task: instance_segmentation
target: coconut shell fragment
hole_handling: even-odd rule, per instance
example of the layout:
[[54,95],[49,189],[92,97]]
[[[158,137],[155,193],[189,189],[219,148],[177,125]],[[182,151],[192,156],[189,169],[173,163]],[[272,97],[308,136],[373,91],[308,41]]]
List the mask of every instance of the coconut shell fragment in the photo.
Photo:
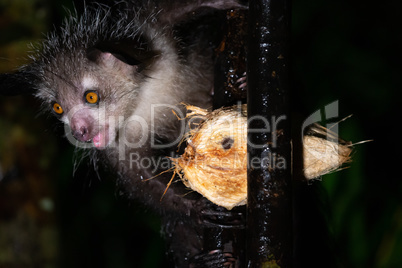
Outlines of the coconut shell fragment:
[[[172,159],[175,172],[179,175],[186,186],[201,194],[212,202],[229,210],[236,206],[247,204],[247,104],[228,108],[222,108],[210,112],[194,106],[187,106],[188,118],[201,117],[204,121],[190,132],[186,139],[187,145],[181,157]],[[345,163],[349,161],[352,150],[352,145],[338,138],[336,134],[321,126],[315,124],[303,138],[304,172],[306,179],[313,179],[338,169]]]

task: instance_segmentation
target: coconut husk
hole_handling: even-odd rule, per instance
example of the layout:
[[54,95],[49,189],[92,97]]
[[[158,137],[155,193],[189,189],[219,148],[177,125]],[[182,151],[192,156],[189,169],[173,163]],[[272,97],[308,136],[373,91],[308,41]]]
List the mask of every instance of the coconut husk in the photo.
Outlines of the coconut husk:
[[[203,122],[190,132],[186,138],[187,146],[181,157],[172,159],[174,166],[174,172],[179,175],[186,186],[201,194],[212,202],[229,210],[235,206],[247,204],[247,105],[218,109],[211,112],[194,106],[187,106],[188,113],[187,117],[191,119],[192,117],[202,118]],[[309,180],[337,170],[345,163],[350,161],[350,155],[352,151],[352,145],[338,138],[336,134],[325,128],[315,124],[303,138],[304,176]]]
[[313,125],[308,132],[308,134],[303,137],[303,153],[304,175],[306,179],[313,179],[321,177],[323,175],[339,170],[343,164],[350,162],[351,158],[352,146],[352,142],[347,142],[339,138],[336,133],[332,132],[331,130],[317,124],[313,124]]
[[204,121],[199,127],[192,131],[186,140],[188,144],[182,156],[173,160],[175,167],[175,171],[180,174],[183,182],[186,186],[198,192],[214,203],[229,209],[235,206],[246,204],[247,188],[247,118],[237,109],[227,108],[219,109],[209,113],[204,110],[194,107],[186,107],[191,110],[190,115],[204,116]]

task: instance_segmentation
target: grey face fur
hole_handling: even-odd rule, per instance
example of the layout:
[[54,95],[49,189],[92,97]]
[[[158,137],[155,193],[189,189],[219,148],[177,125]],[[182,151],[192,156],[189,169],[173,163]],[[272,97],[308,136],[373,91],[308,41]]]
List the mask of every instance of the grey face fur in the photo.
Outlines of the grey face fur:
[[[36,96],[44,101],[48,109],[52,110],[55,103],[61,106],[63,112],[58,118],[71,128],[71,133],[79,142],[90,142],[97,148],[112,147],[122,136],[127,144],[141,147],[151,134],[160,139],[172,140],[177,138],[171,135],[177,135],[178,121],[175,115],[171,112],[172,107],[184,102],[204,107],[209,105],[210,98],[209,93],[212,87],[212,70],[198,69],[204,67],[207,60],[211,66],[209,55],[189,55],[187,59],[180,58],[176,41],[171,27],[159,24],[152,16],[141,20],[141,14],[133,18],[123,17],[115,21],[107,10],[100,9],[86,12],[80,19],[73,18],[65,24],[60,34],[52,33],[43,44],[43,50],[33,57],[34,63],[29,66],[29,71],[40,75]],[[86,92],[94,92],[98,99],[96,104],[87,103]],[[124,51],[116,51],[116,45],[128,47],[131,54],[127,55]],[[151,133],[159,130],[159,133]]]

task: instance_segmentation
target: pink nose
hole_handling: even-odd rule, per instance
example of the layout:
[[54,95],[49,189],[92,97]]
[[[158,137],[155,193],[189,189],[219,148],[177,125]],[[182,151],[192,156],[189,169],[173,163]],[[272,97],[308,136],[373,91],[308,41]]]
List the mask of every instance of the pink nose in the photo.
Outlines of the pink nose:
[[91,134],[92,126],[90,122],[87,117],[80,116],[79,114],[75,114],[72,118],[70,124],[73,136],[79,141],[87,141],[91,140],[93,135]]

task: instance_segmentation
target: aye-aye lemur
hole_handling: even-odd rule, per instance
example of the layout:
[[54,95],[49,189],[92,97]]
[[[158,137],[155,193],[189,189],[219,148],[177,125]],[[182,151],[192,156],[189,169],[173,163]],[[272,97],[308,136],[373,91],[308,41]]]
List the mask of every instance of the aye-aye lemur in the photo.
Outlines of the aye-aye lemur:
[[[80,147],[96,150],[97,161],[104,161],[115,171],[117,180],[129,198],[135,198],[158,211],[164,219],[166,236],[170,243],[177,267],[187,267],[191,262],[191,258],[202,252],[202,236],[199,232],[205,216],[201,211],[210,209],[210,203],[197,194],[185,195],[186,191],[180,183],[172,185],[160,201],[170,176],[166,174],[147,180],[161,172],[157,160],[176,148],[185,133],[187,124],[176,117],[184,117],[180,103],[186,103],[206,108],[211,108],[211,93],[213,89],[213,48],[208,36],[211,27],[193,27],[191,36],[185,35],[189,22],[193,26],[198,18],[209,16],[220,10],[245,7],[234,0],[162,1],[135,0],[115,4],[86,6],[81,16],[71,15],[60,29],[49,34],[30,56],[32,62],[13,73],[0,75],[0,95],[31,93],[43,101],[43,107],[65,123],[66,137]],[[180,237],[175,240],[176,230],[180,230]]]

